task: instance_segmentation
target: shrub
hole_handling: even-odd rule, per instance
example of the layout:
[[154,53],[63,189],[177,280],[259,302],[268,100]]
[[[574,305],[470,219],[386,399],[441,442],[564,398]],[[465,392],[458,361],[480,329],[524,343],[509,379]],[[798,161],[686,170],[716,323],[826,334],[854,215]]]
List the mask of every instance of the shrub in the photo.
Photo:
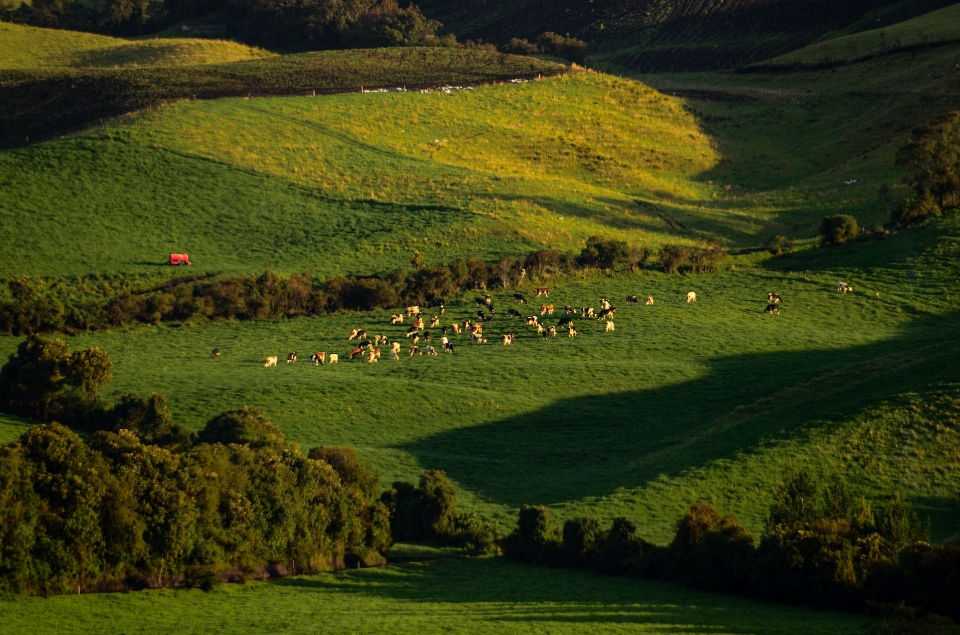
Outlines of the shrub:
[[904,200],[895,210],[891,216],[891,220],[898,225],[902,227],[919,223],[929,218],[936,217],[942,214],[942,210],[931,192],[927,191],[923,191],[916,197],[910,197]]
[[537,38],[537,42],[542,52],[569,60],[576,63],[583,64],[586,58],[587,43],[581,40],[574,38],[564,37],[552,32],[546,32]]
[[678,245],[664,245],[657,254],[664,271],[669,274],[676,273],[686,259],[687,255],[686,249],[682,246]]
[[605,240],[596,236],[592,236],[587,239],[586,244],[577,259],[579,266],[590,266],[605,269],[613,269],[618,265],[628,261],[630,252],[625,242],[613,240]]
[[[952,111],[929,124],[914,130],[908,143],[898,151],[896,164],[911,168],[915,171],[906,177],[905,182],[914,188],[919,200],[929,196],[933,204],[940,209],[949,209],[960,204],[960,111]],[[921,205],[927,209],[933,209],[932,205]]]
[[197,588],[207,592],[213,591],[224,583],[213,567],[209,565],[191,565],[184,568],[184,586],[191,588]]
[[604,535],[604,531],[600,521],[591,517],[578,517],[565,522],[562,532],[562,547],[567,562],[570,566],[579,567],[588,567],[592,565],[593,555]]
[[254,447],[284,444],[284,436],[277,425],[265,418],[257,408],[246,406],[240,409],[222,413],[212,418],[198,434],[198,441],[202,443],[245,444]]
[[538,52],[537,46],[531,43],[526,39],[512,38],[508,43],[501,46],[500,51],[504,53],[518,55],[530,55]]
[[795,241],[789,240],[786,236],[778,235],[771,239],[768,245],[768,250],[772,254],[777,256],[793,252]]
[[841,244],[849,241],[855,238],[859,233],[859,228],[856,219],[849,215],[840,214],[832,216],[825,217],[822,222],[819,231],[824,246]]
[[311,449],[308,455],[310,459],[323,461],[331,466],[338,475],[345,486],[355,486],[367,496],[374,499],[379,493],[380,479],[370,462],[364,462],[354,448],[346,446],[322,446]]
[[561,560],[561,539],[556,530],[551,526],[550,513],[546,507],[524,505],[520,510],[516,529],[503,540],[503,548],[505,555],[514,559],[527,562],[546,564],[559,564]]
[[717,263],[727,256],[723,246],[723,242],[719,240],[715,240],[708,243],[701,241],[695,246],[687,250],[687,256],[691,265],[691,270],[695,273],[710,273],[715,272]]

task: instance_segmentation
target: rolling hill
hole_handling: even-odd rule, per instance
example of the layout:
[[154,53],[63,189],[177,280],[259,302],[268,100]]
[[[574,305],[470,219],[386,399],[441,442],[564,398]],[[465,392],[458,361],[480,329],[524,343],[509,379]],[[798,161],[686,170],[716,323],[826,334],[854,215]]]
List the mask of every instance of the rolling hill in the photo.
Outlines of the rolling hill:
[[624,1],[620,0],[583,0],[503,2],[496,0],[473,0],[467,1],[427,0],[421,4],[426,14],[443,22],[446,28],[460,36],[502,43],[513,37],[533,39],[548,30],[588,40],[594,65],[607,64],[639,72],[711,70],[733,67],[773,57],[837,35],[893,24],[949,4],[951,0],[885,0],[881,2],[858,1],[838,3],[819,0],[732,0],[728,2],[663,0]]

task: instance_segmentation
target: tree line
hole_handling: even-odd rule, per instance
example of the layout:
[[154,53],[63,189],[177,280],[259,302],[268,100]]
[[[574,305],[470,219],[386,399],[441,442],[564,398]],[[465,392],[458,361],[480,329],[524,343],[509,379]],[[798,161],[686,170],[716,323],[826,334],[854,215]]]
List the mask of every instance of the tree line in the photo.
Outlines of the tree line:
[[586,516],[569,519],[560,527],[552,525],[549,510],[541,506],[523,506],[516,529],[502,541],[505,556],[515,560],[549,566],[581,568],[617,575],[628,575],[682,583],[700,589],[733,593],[766,600],[838,610],[892,609],[893,613],[926,613],[960,620],[960,546],[953,544],[929,545],[929,528],[898,494],[877,514],[863,498],[854,496],[846,482],[836,474],[821,482],[808,469],[789,469],[776,491],[760,541],[730,515],[705,502],[694,502],[676,525],[673,539],[668,546],[653,545],[636,535],[636,525],[626,518],[616,518],[608,529],[599,520]]
[[715,271],[718,262],[726,256],[722,244],[666,245],[656,251],[643,247],[630,247],[625,242],[591,237],[579,254],[539,250],[522,257],[505,257],[493,263],[471,258],[455,260],[446,265],[428,267],[417,252],[411,260],[415,270],[400,269],[376,276],[340,276],[320,280],[308,273],[285,276],[269,271],[257,276],[174,279],[147,289],[132,288],[119,281],[79,279],[49,283],[24,277],[8,279],[9,297],[0,301],[0,332],[15,335],[62,332],[71,333],[137,324],[157,324],[168,321],[235,319],[244,320],[320,315],[346,309],[364,311],[410,305],[429,305],[471,289],[512,288],[523,280],[538,280],[590,270],[613,270],[655,268],[672,274],[681,271],[700,273]]
[[173,420],[164,396],[121,394],[110,404],[98,395],[113,376],[110,358],[97,348],[71,351],[63,342],[31,335],[0,370],[0,411],[51,422],[32,427],[13,443],[0,447],[0,592],[49,593],[172,585],[211,587],[219,583],[225,570],[235,578],[259,577],[266,572],[306,572],[384,562],[382,554],[396,539],[438,543],[482,552],[495,549],[499,536],[488,523],[456,511],[456,492],[442,471],[426,471],[417,487],[399,481],[383,492],[377,472],[350,447],[321,446],[304,453],[256,408],[245,407],[216,415],[197,433],[186,430]]

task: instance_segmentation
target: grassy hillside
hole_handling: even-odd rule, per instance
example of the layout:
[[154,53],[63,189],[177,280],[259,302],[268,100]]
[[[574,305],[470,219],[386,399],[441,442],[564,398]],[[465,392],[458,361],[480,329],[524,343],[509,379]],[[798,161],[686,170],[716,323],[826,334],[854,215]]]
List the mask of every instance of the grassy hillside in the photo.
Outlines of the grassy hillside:
[[[863,226],[884,222],[903,192],[893,155],[912,129],[956,105],[960,90],[952,65],[955,48],[945,47],[822,72],[765,74],[679,74],[642,77],[646,84],[594,74],[444,93],[402,93],[181,102],[124,119],[71,138],[0,154],[0,222],[19,231],[0,235],[0,245],[12,256],[0,264],[1,275],[71,275],[127,272],[148,277],[170,273],[158,265],[168,252],[187,250],[202,271],[255,272],[270,267],[284,271],[312,269],[318,274],[379,272],[406,265],[414,249],[436,263],[468,251],[484,259],[543,247],[575,250],[593,233],[649,245],[722,237],[734,246],[756,246],[779,234],[800,238],[813,235],[825,214],[853,213]],[[310,60],[354,60],[357,74],[382,72],[373,53],[319,53]],[[423,52],[440,70],[445,53],[411,49],[389,53],[405,65]],[[893,194],[881,199],[878,187],[891,184]],[[269,69],[275,60],[254,63]]]
[[263,58],[273,56],[269,52],[228,41],[185,39],[142,40],[132,41],[80,32],[39,28],[0,22],[0,70],[15,69],[20,70],[55,67],[125,67],[178,66],[232,62]]
[[939,46],[960,41],[960,3],[922,16],[886,27],[827,40],[767,61],[769,65],[786,65],[799,63],[812,64],[830,64],[889,54],[900,50]]
[[443,22],[446,28],[457,34],[502,43],[513,37],[534,38],[547,30],[579,37],[590,42],[594,64],[603,65],[613,63],[635,71],[716,70],[769,58],[836,35],[890,25],[950,4],[953,0],[885,0],[881,2],[855,1],[839,3],[816,0],[730,0],[723,2],[660,0],[643,0],[639,2],[582,0],[502,2],[498,0],[473,0],[453,2],[449,0],[427,0],[421,4],[425,12]]
[[382,87],[413,87],[479,83],[562,73],[566,67],[541,60],[471,50],[435,48],[394,48],[374,50],[331,51],[282,56],[241,62],[195,66],[159,66],[152,68],[102,68],[0,70],[0,148],[21,146],[74,131],[111,117],[183,99],[209,99],[221,97],[330,93]]
[[5,626],[12,632],[67,635],[77,633],[129,634],[176,630],[180,633],[248,633],[252,630],[276,633],[377,633],[522,633],[539,632],[560,633],[663,633],[772,635],[788,632],[800,635],[835,635],[852,632],[865,620],[861,617],[766,605],[732,597],[698,593],[670,585],[645,581],[610,578],[577,571],[537,569],[499,559],[465,560],[443,559],[426,562],[228,587],[224,592],[168,591],[0,600]]

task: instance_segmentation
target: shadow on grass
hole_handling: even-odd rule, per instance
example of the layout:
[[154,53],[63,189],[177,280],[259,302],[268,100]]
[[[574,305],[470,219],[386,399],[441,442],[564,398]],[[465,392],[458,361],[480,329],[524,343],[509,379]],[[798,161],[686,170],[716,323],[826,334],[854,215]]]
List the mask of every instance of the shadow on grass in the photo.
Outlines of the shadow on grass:
[[444,469],[456,481],[482,498],[516,507],[522,504],[552,504],[611,494],[619,488],[642,486],[662,476],[676,476],[682,471],[757,450],[763,442],[809,432],[813,424],[824,427],[846,420],[886,398],[938,382],[960,380],[960,372],[953,362],[960,354],[960,329],[955,315],[918,320],[907,326],[899,337],[864,346],[797,352],[739,355],[705,360],[706,372],[700,379],[650,390],[602,396],[580,396],[559,400],[537,411],[473,427],[450,430],[400,446],[426,467]]
[[[478,617],[493,622],[527,622],[598,623],[641,625],[657,625],[665,631],[688,631],[695,625],[711,632],[715,629],[735,629],[739,633],[778,632],[773,623],[816,616],[826,622],[842,619],[839,615],[762,604],[737,597],[698,592],[668,583],[606,576],[583,571],[541,568],[518,564],[499,558],[433,561],[428,563],[409,563],[384,569],[282,579],[270,583],[300,590],[371,595],[418,603],[435,602],[462,604],[487,604]],[[465,608],[464,619],[470,619],[471,609]]]

